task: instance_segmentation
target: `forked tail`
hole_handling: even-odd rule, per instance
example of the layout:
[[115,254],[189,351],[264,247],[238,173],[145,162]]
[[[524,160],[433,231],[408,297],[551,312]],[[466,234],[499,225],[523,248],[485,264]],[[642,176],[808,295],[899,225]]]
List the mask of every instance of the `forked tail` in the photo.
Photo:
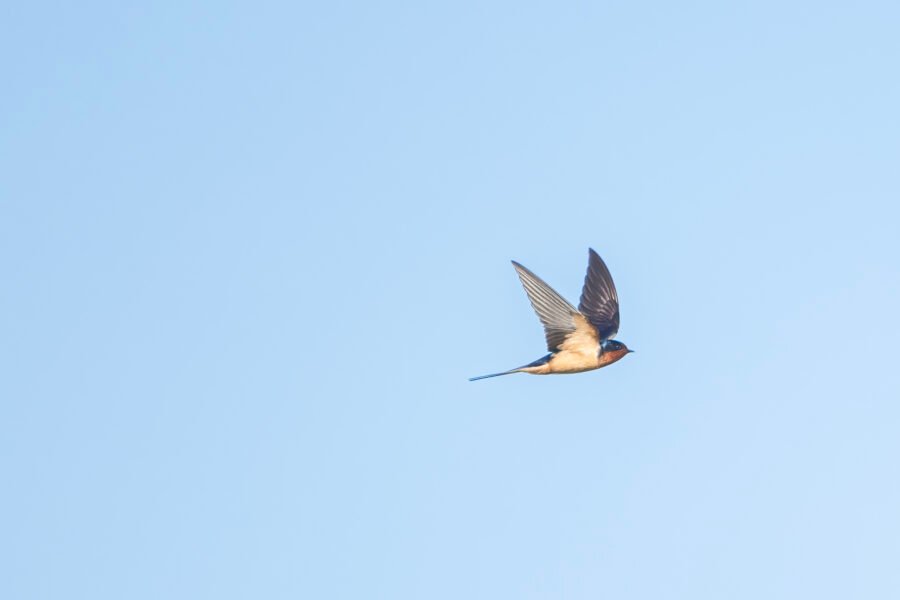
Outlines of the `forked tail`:
[[513,369],[507,371],[473,377],[468,379],[470,381],[474,381],[494,377],[511,374],[519,372],[519,369]]
[[553,354],[551,353],[541,358],[526,365],[502,372],[469,378],[469,381],[473,381],[488,378],[511,374],[519,372],[526,372],[523,370],[533,367],[544,365],[552,358]]

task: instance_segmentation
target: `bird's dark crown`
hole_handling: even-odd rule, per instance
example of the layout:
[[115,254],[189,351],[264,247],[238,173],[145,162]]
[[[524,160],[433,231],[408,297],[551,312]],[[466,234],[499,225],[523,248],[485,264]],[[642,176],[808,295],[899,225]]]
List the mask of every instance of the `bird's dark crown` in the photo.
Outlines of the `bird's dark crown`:
[[613,351],[628,350],[627,346],[623,343],[616,340],[609,339],[605,341],[602,346],[604,352]]

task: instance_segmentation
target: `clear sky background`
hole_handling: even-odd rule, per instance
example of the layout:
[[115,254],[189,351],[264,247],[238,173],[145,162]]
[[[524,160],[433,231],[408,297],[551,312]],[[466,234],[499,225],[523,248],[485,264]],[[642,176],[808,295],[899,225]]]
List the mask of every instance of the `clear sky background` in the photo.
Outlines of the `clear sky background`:
[[[766,599],[900,597],[900,368],[898,358],[900,287],[900,11],[894,2],[768,2],[337,2],[6,3],[0,21],[0,365],[0,571],[0,596],[11,599],[306,598],[372,599]],[[543,334],[508,260],[519,260],[577,303],[590,246],[604,256],[614,276],[622,303],[621,339],[637,352],[608,369],[574,376],[514,376],[469,383],[467,377],[521,365],[545,354]]]

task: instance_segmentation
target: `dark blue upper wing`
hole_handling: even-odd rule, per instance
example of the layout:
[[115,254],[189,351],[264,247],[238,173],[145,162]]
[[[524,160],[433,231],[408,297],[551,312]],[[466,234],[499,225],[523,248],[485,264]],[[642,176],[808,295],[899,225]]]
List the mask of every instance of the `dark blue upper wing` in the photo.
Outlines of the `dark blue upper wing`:
[[580,299],[579,310],[597,330],[598,335],[601,341],[614,337],[618,330],[620,321],[618,297],[610,272],[601,258],[593,249],[589,249],[589,263],[582,294]]

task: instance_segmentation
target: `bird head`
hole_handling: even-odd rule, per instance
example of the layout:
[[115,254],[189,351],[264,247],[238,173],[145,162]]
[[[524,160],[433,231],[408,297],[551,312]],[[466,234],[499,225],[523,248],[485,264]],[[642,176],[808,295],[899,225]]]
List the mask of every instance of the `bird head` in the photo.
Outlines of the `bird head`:
[[615,352],[630,353],[634,351],[629,349],[625,344],[616,340],[608,340],[603,343],[602,347],[604,352]]

